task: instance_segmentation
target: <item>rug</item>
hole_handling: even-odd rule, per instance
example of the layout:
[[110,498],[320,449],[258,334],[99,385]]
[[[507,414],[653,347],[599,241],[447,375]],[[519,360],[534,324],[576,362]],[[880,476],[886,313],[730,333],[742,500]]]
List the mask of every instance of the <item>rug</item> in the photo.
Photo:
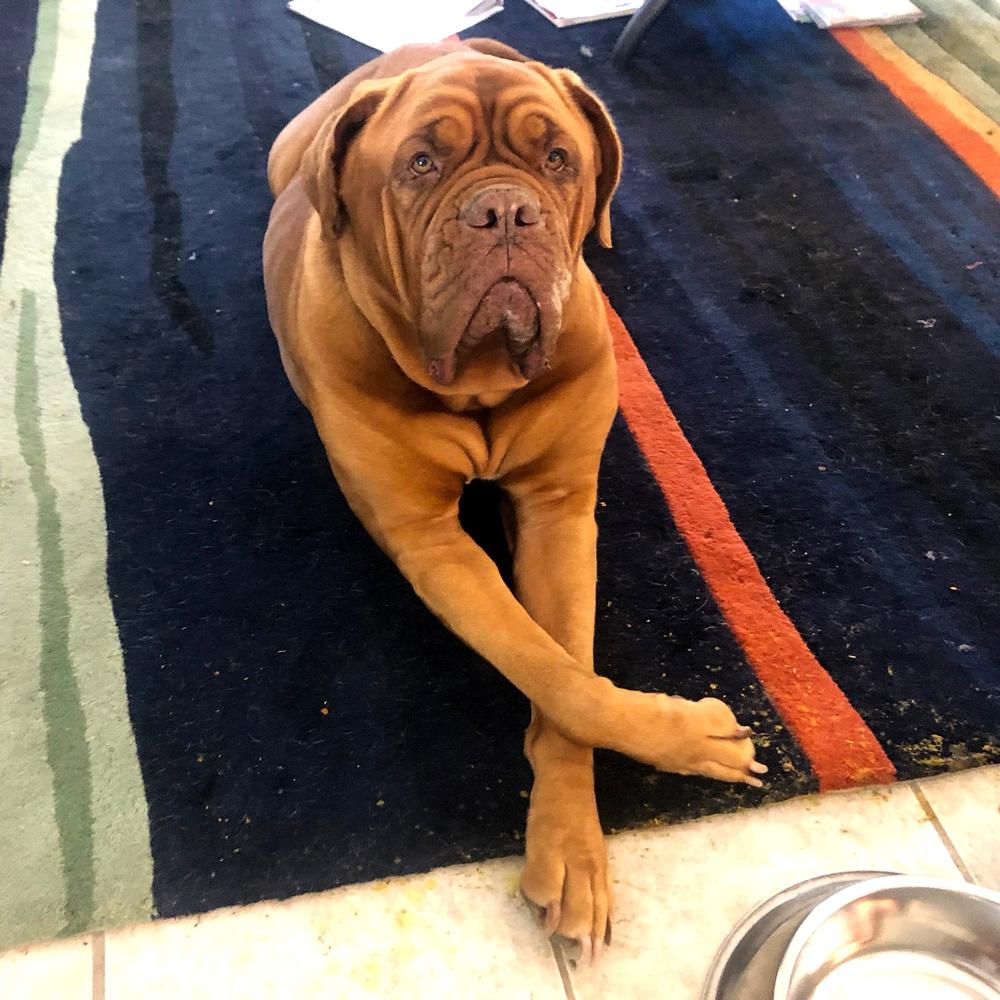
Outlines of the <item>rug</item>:
[[[4,562],[0,585],[0,802],[0,946],[520,852],[529,775],[520,750],[528,709],[520,695],[434,620],[350,515],[307,416],[285,382],[263,303],[259,248],[270,205],[264,177],[266,151],[283,123],[371,51],[293,16],[274,1],[15,0],[4,7],[0,309],[0,464]],[[819,790],[1000,762],[1000,458],[997,163],[995,61],[971,42],[996,16],[984,4],[972,30],[960,27],[969,0],[934,0],[934,22],[907,32],[818,32],[763,0],[678,0],[656,23],[627,72],[607,61],[620,21],[558,31],[518,0],[481,29],[551,64],[573,67],[605,98],[622,132],[627,166],[613,212],[614,251],[587,250],[607,296],[621,374],[621,408],[603,464],[599,503],[598,669],[628,687],[724,697],[754,729],[771,776],[762,791],[657,773],[611,753],[597,754],[602,819],[608,831],[740,808]]]

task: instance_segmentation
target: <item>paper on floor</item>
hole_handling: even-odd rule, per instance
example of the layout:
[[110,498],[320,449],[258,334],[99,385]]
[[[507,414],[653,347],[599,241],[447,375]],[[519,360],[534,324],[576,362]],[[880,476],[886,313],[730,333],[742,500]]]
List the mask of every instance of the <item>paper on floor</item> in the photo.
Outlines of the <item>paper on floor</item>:
[[636,12],[642,5],[642,0],[525,0],[558,27],[566,27],[601,20],[630,15]]
[[906,23],[918,20],[923,16],[922,11],[907,0],[803,0],[803,6],[814,22],[822,28],[841,27],[862,27],[886,24]]
[[371,47],[385,52],[407,43],[438,41],[469,28],[503,9],[503,0],[290,0],[288,6],[293,12],[348,36]]
[[921,10],[908,0],[777,0],[780,4],[795,21],[811,21],[822,28],[845,27],[863,27],[886,24],[896,24],[913,22],[923,17]]
[[806,11],[802,0],[778,0],[779,4],[789,15],[794,20],[801,23],[811,23],[812,19]]

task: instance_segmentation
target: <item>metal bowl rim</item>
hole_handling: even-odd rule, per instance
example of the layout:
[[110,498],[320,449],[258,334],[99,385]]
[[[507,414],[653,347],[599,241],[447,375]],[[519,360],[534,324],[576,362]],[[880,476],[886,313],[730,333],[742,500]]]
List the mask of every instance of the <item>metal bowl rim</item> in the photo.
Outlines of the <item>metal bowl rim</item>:
[[818,928],[840,909],[864,897],[884,890],[924,888],[979,898],[1000,907],[1000,892],[965,882],[939,877],[903,875],[891,875],[869,879],[844,887],[819,903],[808,913],[790,940],[777,973],[773,995],[774,1000],[786,1000],[789,994],[794,966],[805,944]]
[[737,922],[718,947],[702,989],[701,1000],[717,1000],[723,974],[747,931],[758,923],[762,917],[802,894],[805,890],[847,877],[857,877],[854,881],[840,888],[831,890],[833,894],[858,883],[880,879],[896,873],[875,870],[840,870],[809,877],[785,887],[751,907]]

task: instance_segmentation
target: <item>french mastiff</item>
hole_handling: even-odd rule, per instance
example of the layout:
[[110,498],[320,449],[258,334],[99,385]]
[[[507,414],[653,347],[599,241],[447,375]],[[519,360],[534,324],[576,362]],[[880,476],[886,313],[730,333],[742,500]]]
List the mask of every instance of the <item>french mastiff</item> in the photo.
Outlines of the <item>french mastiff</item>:
[[[267,177],[276,199],[263,245],[268,312],[290,383],[313,417],[337,480],[353,511],[435,614],[531,700],[524,750],[535,774],[527,820],[523,894],[544,909],[544,930],[578,940],[585,961],[610,939],[611,887],[594,793],[592,747],[610,748],[666,771],[760,785],[750,733],[718,699],[693,701],[621,688],[594,672],[596,495],[599,461],[618,401],[616,371],[602,297],[580,251],[588,231],[610,247],[609,205],[620,175],[621,145],[605,107],[574,73],[533,62],[498,42],[476,40],[406,47],[364,64],[307,107],[279,135],[270,154]],[[504,491],[507,535],[513,554],[513,590],[458,522],[462,488],[474,478],[496,481]]]

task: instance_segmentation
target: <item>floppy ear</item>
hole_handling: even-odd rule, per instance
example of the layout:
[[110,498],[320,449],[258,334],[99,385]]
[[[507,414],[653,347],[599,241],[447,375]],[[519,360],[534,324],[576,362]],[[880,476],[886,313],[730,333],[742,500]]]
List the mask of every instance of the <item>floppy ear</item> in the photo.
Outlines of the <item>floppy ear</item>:
[[350,143],[383,102],[388,91],[388,80],[379,80],[360,83],[352,93],[346,105],[332,115],[323,125],[303,155],[301,169],[305,188],[309,198],[321,218],[325,234],[339,235],[347,221],[346,208],[339,192],[344,161]]
[[599,243],[606,248],[612,247],[610,216],[610,203],[620,180],[622,161],[622,148],[617,132],[603,103],[583,82],[573,71],[562,69],[557,71],[567,93],[590,124],[597,143],[597,168],[595,214],[594,225]]

